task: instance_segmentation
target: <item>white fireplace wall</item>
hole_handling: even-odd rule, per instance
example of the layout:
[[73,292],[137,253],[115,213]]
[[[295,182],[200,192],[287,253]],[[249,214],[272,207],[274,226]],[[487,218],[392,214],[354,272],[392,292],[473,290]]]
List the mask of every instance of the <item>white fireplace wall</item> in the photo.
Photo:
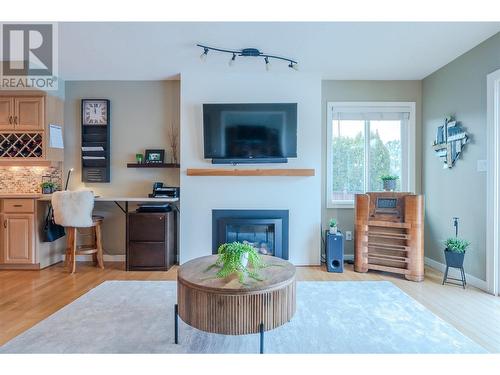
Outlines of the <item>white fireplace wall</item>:
[[[183,72],[181,76],[181,121],[180,144],[181,156],[180,250],[179,254],[181,263],[197,257],[211,254],[212,234],[212,209],[289,209],[289,260],[296,265],[313,265],[320,264],[321,226],[321,80],[319,76],[291,70],[276,63],[272,71],[246,71],[247,66],[224,69],[223,73],[210,73],[203,64],[195,71]],[[298,102],[298,157],[289,159],[289,164],[241,165],[237,168],[313,168],[317,171],[315,177],[202,177],[186,175],[186,168],[207,168],[216,167],[203,158],[202,103],[239,103]]]

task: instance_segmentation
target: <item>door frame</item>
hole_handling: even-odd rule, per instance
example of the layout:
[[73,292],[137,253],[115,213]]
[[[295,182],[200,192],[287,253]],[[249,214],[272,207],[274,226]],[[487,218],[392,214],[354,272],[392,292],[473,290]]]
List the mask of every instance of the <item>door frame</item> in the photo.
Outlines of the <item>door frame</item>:
[[500,69],[499,69],[487,75],[487,199],[486,258],[486,279],[488,292],[494,295],[498,295],[500,288],[500,279],[499,275],[500,271],[500,221]]

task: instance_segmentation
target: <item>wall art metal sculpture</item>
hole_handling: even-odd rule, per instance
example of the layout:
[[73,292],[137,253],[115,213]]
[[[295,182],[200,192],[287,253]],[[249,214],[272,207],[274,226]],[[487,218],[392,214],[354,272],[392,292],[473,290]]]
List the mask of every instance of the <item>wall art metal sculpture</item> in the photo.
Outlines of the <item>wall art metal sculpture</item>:
[[443,168],[452,168],[459,157],[464,146],[469,142],[469,138],[466,132],[462,128],[458,122],[451,117],[445,119],[445,124],[438,127],[435,140],[433,144],[433,148],[438,157],[442,158],[444,163]]

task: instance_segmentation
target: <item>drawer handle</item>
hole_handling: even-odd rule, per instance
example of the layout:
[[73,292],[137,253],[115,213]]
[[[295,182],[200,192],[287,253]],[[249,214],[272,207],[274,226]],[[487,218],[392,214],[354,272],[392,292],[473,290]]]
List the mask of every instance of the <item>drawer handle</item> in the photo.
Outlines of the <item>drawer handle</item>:
[[4,220],[4,228],[7,228],[7,220]]
[[13,207],[22,207],[22,204],[14,204]]
[[12,124],[13,122],[13,116],[9,116],[9,120],[8,118],[9,122],[9,124]]

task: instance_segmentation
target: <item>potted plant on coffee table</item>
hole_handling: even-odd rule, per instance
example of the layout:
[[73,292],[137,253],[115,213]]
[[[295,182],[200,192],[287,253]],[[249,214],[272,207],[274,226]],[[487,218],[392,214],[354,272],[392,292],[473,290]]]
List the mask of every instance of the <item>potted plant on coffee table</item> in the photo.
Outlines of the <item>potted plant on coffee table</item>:
[[331,218],[329,222],[329,233],[332,234],[337,234],[338,229],[337,226],[337,222],[335,218]]
[[249,244],[236,242],[222,244],[218,249],[218,257],[216,263],[208,268],[218,267],[220,268],[216,274],[216,277],[221,278],[225,278],[234,274],[238,276],[240,283],[244,283],[245,276],[247,276],[258,281],[262,281],[262,278],[258,274],[258,270],[265,266],[260,255],[258,253],[254,247]]
[[383,189],[386,191],[395,191],[396,189],[396,185],[397,181],[399,178],[399,176],[395,175],[383,175],[379,178],[382,180],[383,184]]
[[445,248],[444,253],[447,267],[459,268],[463,268],[464,259],[465,253],[470,244],[470,242],[466,240],[454,237],[449,238],[444,241]]

